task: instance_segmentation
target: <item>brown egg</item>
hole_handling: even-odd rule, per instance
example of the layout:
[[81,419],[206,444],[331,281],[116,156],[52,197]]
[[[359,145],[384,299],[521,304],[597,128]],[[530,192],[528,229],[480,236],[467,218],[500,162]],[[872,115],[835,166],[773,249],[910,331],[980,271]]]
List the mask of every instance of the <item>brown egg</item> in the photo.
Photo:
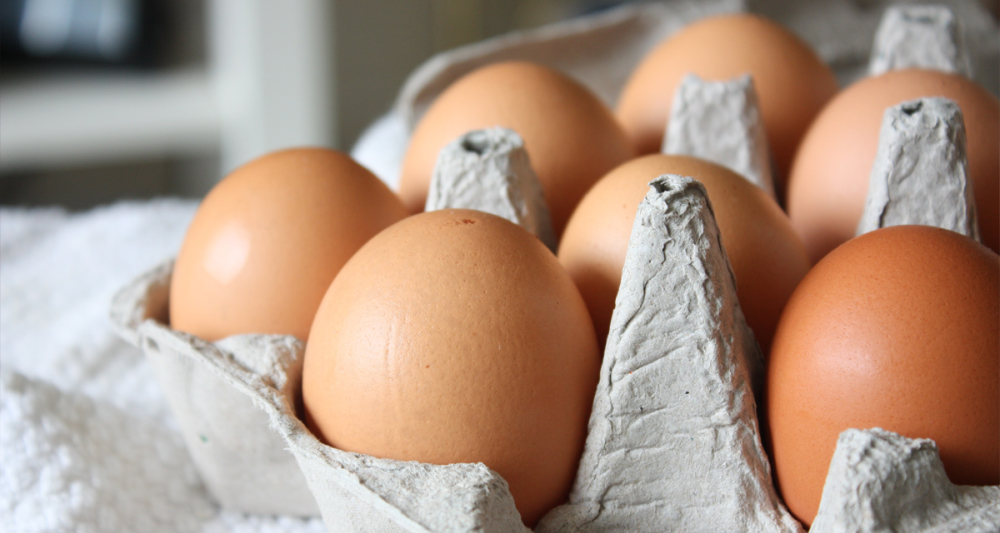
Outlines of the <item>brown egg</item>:
[[616,114],[631,137],[639,154],[659,152],[677,86],[686,74],[693,73],[706,80],[721,81],[749,73],[753,78],[759,101],[761,114],[776,167],[775,186],[780,192],[797,146],[810,123],[826,102],[836,94],[838,87],[834,74],[804,42],[780,25],[756,15],[734,14],[707,18],[689,25],[651,51],[631,75],[620,97]]
[[973,185],[983,243],[995,251],[1000,248],[1000,102],[983,88],[964,77],[930,70],[908,69],[862,79],[846,89],[824,108],[803,139],[790,176],[787,198],[788,213],[814,263],[837,246],[853,237],[864,208],[872,167],[875,160],[883,114],[888,107],[922,97],[943,96],[956,101],[963,112],[967,134],[968,171]]
[[308,425],[321,440],[340,449],[385,458],[440,464],[481,462],[505,477],[525,525],[533,526],[544,513],[567,499],[582,451],[600,365],[596,340],[586,307],[574,284],[553,255],[537,238],[513,223],[477,210],[444,210],[412,216],[375,237],[348,262],[329,289],[313,324],[304,362],[303,393]]
[[585,87],[568,76],[543,66],[525,62],[505,62],[485,66],[462,77],[440,95],[416,126],[403,161],[399,194],[412,213],[423,211],[432,172],[441,148],[459,136],[471,130],[495,126],[502,126],[516,131],[523,139],[533,167],[541,183],[556,235],[560,235],[573,209],[588,189],[609,170],[634,156],[628,138],[607,107]]
[[570,220],[559,249],[559,258],[576,283],[586,301],[602,344],[607,336],[636,211],[649,188],[648,183],[657,176],[669,173],[693,177],[705,185],[737,283],[738,296],[742,310],[765,354],[784,305],[810,266],[803,247],[785,215],[771,197],[739,175],[721,166],[692,157],[655,154],[633,160],[617,168],[593,187],[583,199]]
[[298,148],[271,153],[242,166],[223,179],[204,199],[189,228],[175,264],[170,291],[170,320],[173,328],[212,341],[235,334],[251,333],[288,334],[305,340],[320,301],[340,268],[369,238],[408,214],[399,199],[377,177],[340,152],[319,148]]
[[1000,477],[1000,257],[961,234],[926,226],[897,226],[871,232],[842,245],[817,264],[796,289],[780,320],[769,362],[766,410],[770,425],[776,481],[790,511],[807,525],[814,519],[839,433],[849,428],[866,429],[880,427],[913,438],[935,439],[947,474],[954,483],[964,485],[997,485]]

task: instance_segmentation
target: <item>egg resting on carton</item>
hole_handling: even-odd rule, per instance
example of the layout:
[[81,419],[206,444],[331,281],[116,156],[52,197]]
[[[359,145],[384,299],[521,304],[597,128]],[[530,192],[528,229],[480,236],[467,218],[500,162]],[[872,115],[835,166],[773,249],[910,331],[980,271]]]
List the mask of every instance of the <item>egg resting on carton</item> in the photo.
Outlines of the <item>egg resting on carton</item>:
[[177,256],[171,288],[170,323],[173,328],[212,342],[236,334],[264,333],[294,335],[305,341],[322,296],[344,263],[371,237],[407,215],[400,199],[373,174],[346,155],[334,150],[319,148],[291,148],[265,154],[231,172],[209,192],[194,215]]
[[442,92],[414,129],[403,162],[400,184],[400,196],[411,212],[418,212],[424,207],[434,166],[441,149],[457,137],[471,130],[499,126],[514,130],[521,136],[542,186],[555,234],[560,235],[574,207],[594,182],[610,169],[634,156],[627,136],[608,108],[584,85],[556,70],[528,61],[508,61],[483,66],[465,75]]
[[[600,343],[606,339],[637,206],[641,202],[653,177],[668,173],[692,176],[701,181],[715,199],[714,210],[737,280],[738,292],[745,317],[766,354],[783,305],[810,266],[805,250],[787,218],[774,199],[767,145],[751,77],[745,76],[721,82],[704,81],[692,75],[685,77],[675,94],[663,147],[664,155],[648,155],[620,165],[589,190],[569,221],[558,255],[582,292],[593,318]],[[757,186],[744,186],[744,180]]]
[[1000,195],[1000,100],[970,80],[956,75],[921,69],[905,69],[863,79],[846,88],[829,103],[811,125],[797,153],[788,184],[787,211],[814,264],[836,247],[854,236],[862,214],[879,143],[879,135],[885,110],[900,103],[924,97],[944,97],[957,102],[963,114],[967,139],[968,175],[974,188],[979,226],[983,243],[995,251],[1000,250],[1000,206],[996,200]]
[[607,337],[637,208],[648,190],[648,182],[655,177],[667,173],[692,176],[702,182],[713,202],[713,209],[736,279],[738,295],[744,315],[765,354],[785,303],[810,266],[805,250],[787,218],[775,201],[762,190],[728,169],[698,158],[655,154],[638,158],[622,165],[604,178],[587,194],[572,217],[560,245],[559,258],[581,290],[590,311],[602,344]]
[[950,478],[958,484],[995,485],[1000,479],[1000,359],[997,320],[1000,315],[1000,257],[968,237],[936,227],[911,225],[882,228],[857,237],[837,248],[812,269],[795,290],[780,320],[769,362],[766,404],[775,477],[789,509],[806,524],[814,519],[838,435],[847,428],[881,427],[909,437],[934,438]]
[[304,365],[302,390],[307,425],[325,442],[340,449],[381,457],[443,465],[464,462],[482,462],[503,476],[526,525],[533,526],[543,514],[566,499],[579,461],[601,360],[590,318],[577,289],[552,253],[535,236],[508,221],[480,211],[448,209],[414,215],[377,235],[345,265],[325,296],[312,327]]

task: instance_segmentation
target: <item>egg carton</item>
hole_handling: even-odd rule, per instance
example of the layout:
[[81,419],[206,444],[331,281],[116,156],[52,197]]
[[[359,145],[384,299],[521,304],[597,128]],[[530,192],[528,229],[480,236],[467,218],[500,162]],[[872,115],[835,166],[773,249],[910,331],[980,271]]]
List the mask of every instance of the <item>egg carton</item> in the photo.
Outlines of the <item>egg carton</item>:
[[[757,424],[753,391],[760,390],[762,357],[739,308],[731,273],[704,190],[688,178],[658,177],[637,214],[583,457],[569,502],[549,512],[536,531],[679,530],[801,531],[774,491]],[[169,328],[166,321],[171,263],[166,263],[123,289],[112,306],[112,321],[123,337],[144,350],[155,369],[206,485],[224,508],[252,512],[322,516],[331,531],[525,531],[504,480],[483,464],[431,465],[382,459],[344,452],[320,443],[301,423],[300,381],[303,344],[292,337],[243,335],[212,344]],[[891,528],[988,531],[1000,528],[1000,488],[955,487],[946,480],[933,444],[874,430],[845,432],[838,443],[814,530]],[[630,41],[632,64],[665,35],[699,16],[734,8],[734,2],[707,5],[643,6],[557,26],[508,42],[494,41],[437,58],[415,74],[402,92],[417,115],[422,102],[469,69],[512,53],[543,53],[550,44],[572,65],[583,44]],[[767,190],[770,177],[750,81],[740,80],[710,84],[690,78],[681,87],[695,87],[674,110],[676,122],[698,123],[699,114],[716,113],[724,118],[712,136],[670,135],[680,146],[665,146],[666,151],[699,155],[730,166]],[[483,210],[508,210],[508,217],[545,238],[545,217],[532,199],[537,187],[511,136],[497,134],[489,151],[498,182],[519,193],[522,203],[502,194]],[[727,106],[707,105],[697,97],[713,89],[724,96]],[[460,206],[465,200],[449,196],[450,184],[437,207]],[[460,149],[438,167],[463,167],[453,161],[471,154]],[[712,150],[706,139],[732,139],[727,150]],[[434,181],[462,182],[459,172],[441,172]],[[664,253],[687,268],[664,267]],[[889,187],[894,183],[891,170],[878,173]],[[703,282],[692,284],[678,272],[689,273]],[[890,145],[884,124],[881,144]],[[657,291],[670,298],[648,298]]]
[[[753,389],[759,390],[763,363],[760,351],[742,317],[729,264],[703,187],[688,177],[659,177],[638,211],[584,451],[570,503],[550,511],[536,531],[681,530],[800,531],[775,494],[757,428]],[[524,531],[503,478],[481,464],[433,465],[387,460],[339,451],[316,440],[301,422],[299,389],[303,344],[291,336],[241,335],[212,344],[165,327],[171,263],[149,273],[119,295],[114,308],[115,322],[131,341],[142,345],[162,382],[208,486],[225,507],[258,512],[309,514],[316,504],[305,490],[306,480],[331,531]],[[951,486],[931,441],[912,441],[878,430],[844,433],[833,463],[814,529],[898,525],[987,531],[999,523],[1000,489]],[[514,132],[496,130],[466,134],[442,153],[433,187],[460,182],[471,174],[494,176],[478,183],[521,185],[507,189],[540,192],[526,155]],[[933,100],[916,111],[892,108],[886,116],[917,117],[905,131],[925,132],[924,122],[937,125],[937,135],[902,136],[907,139],[954,141],[959,163],[964,160],[960,116],[952,103]],[[502,195],[480,207],[522,222],[547,218],[526,213],[525,205],[544,210],[543,202],[520,202],[521,210],[512,209],[518,196]],[[473,189],[465,195],[432,195],[428,207],[459,207],[467,198],[482,199]],[[914,499],[923,502],[916,516],[895,508]],[[898,147],[899,128],[888,128],[882,143]],[[942,110],[947,121],[918,119]],[[951,181],[962,183],[965,175],[959,171]],[[895,191],[899,180],[884,180]],[[873,516],[891,520],[871,523]]]
[[[759,436],[754,398],[762,377],[763,359],[739,307],[734,280],[704,187],[691,178],[667,175],[656,178],[637,212],[583,455],[569,502],[548,512],[535,531],[802,531],[775,493]],[[168,262],[120,293],[114,307],[117,325],[142,345],[165,385],[163,370],[187,381],[167,391],[188,443],[219,451],[228,446],[233,454],[215,454],[216,463],[234,472],[261,466],[253,461],[291,451],[300,472],[284,461],[271,462],[255,472],[244,473],[240,493],[253,495],[259,503],[280,496],[283,504],[314,504],[309,496],[296,503],[290,496],[303,494],[302,473],[330,531],[463,531],[506,532],[525,531],[504,479],[483,464],[434,465],[390,460],[337,450],[318,441],[301,422],[300,390],[303,344],[290,336],[240,335],[212,344],[164,326],[171,266]],[[1000,525],[1000,487],[956,487],[948,481],[933,441],[908,439],[877,429],[845,432],[840,439],[813,528],[817,531],[893,529],[955,531],[993,531]],[[215,418],[192,440],[192,418],[177,410],[177,398],[188,398],[194,411]],[[253,449],[239,449],[240,442],[255,442]],[[271,427],[259,418],[265,412]]]

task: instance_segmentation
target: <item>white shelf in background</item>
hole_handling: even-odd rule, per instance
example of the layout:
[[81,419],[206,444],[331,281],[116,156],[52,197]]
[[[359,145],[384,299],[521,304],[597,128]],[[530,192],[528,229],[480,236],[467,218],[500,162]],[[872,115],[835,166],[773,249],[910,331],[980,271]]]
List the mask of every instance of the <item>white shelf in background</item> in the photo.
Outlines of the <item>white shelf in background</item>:
[[0,169],[7,171],[25,167],[95,162],[121,158],[156,157],[174,154],[210,153],[219,149],[221,122],[209,75],[203,68],[151,73],[105,72],[94,74],[65,73],[6,80],[0,87]]

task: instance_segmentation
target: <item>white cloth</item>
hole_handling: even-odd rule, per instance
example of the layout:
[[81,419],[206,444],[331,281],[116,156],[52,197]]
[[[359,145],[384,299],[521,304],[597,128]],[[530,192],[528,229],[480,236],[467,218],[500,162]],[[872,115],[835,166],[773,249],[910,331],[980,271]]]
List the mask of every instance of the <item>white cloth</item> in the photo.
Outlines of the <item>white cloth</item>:
[[48,532],[73,530],[87,532],[325,532],[322,520],[222,512],[208,496],[186,451],[158,384],[140,351],[121,341],[109,327],[107,315],[112,296],[123,285],[177,252],[197,202],[174,200],[157,200],[149,202],[125,202],[75,215],[56,209],[0,209],[0,522],[5,532]]

